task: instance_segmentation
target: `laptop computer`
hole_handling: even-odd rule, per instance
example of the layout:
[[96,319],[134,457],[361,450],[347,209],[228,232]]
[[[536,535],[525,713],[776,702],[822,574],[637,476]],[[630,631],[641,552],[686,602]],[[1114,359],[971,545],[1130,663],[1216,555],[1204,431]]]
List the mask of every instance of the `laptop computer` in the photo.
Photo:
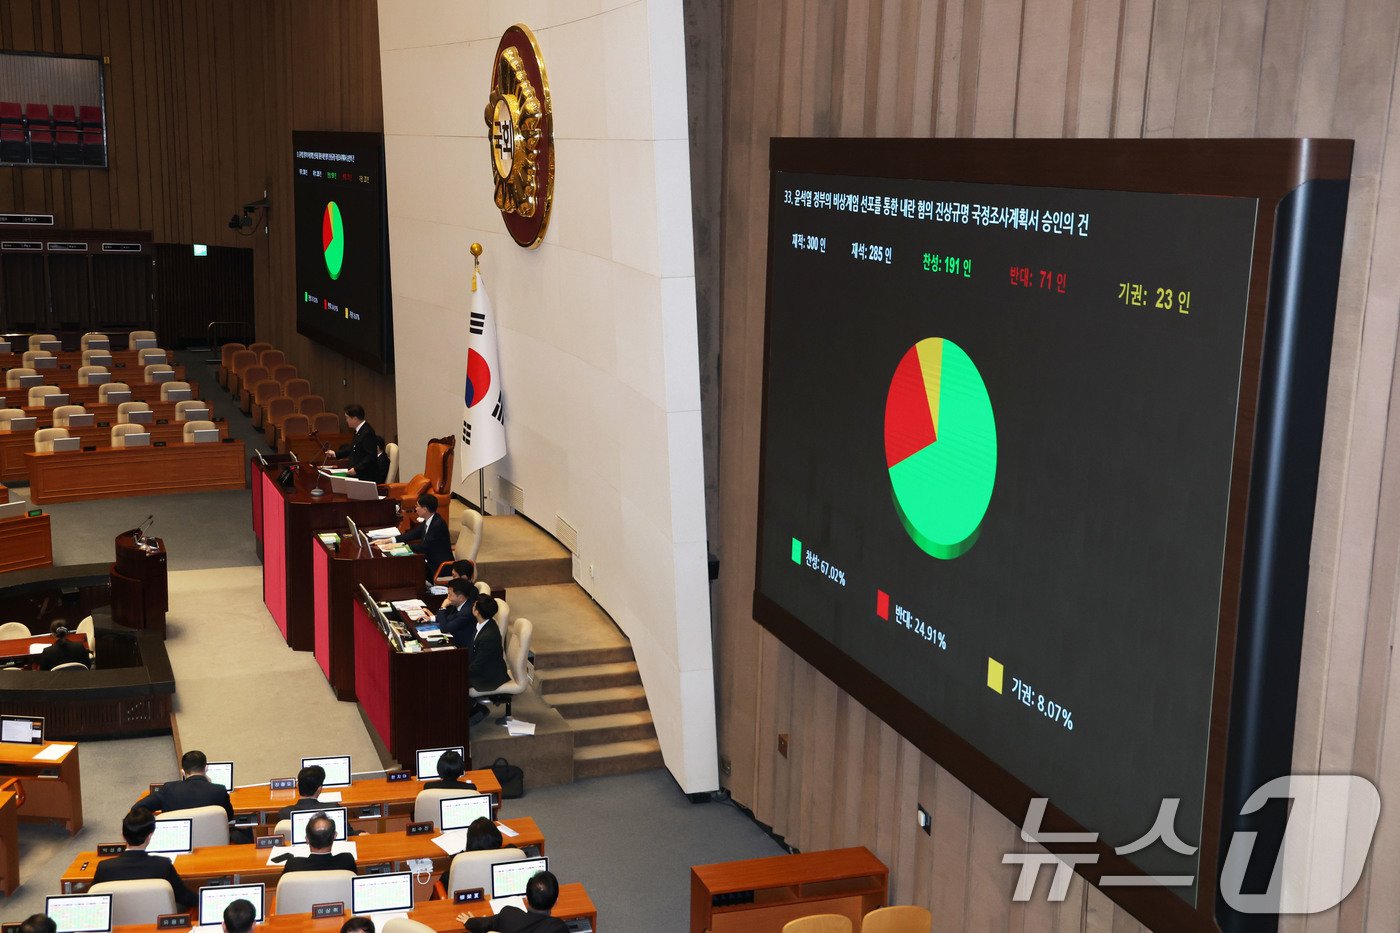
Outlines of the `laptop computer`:
[[83,894],[51,896],[45,898],[45,914],[54,921],[57,933],[106,933],[112,929],[112,894]]
[[328,807],[321,811],[309,810],[295,811],[290,815],[291,829],[291,845],[300,845],[307,842],[306,835],[307,825],[319,812],[323,812],[334,822],[336,829],[335,841],[345,841],[348,837],[348,808],[340,807]]
[[449,751],[455,751],[465,759],[465,746],[459,746],[416,750],[416,776],[419,781],[436,780],[438,776],[437,767],[438,761],[443,754]]
[[233,778],[234,763],[230,762],[207,762],[205,773],[211,783],[220,785],[230,792],[234,789]]
[[360,876],[351,880],[351,909],[354,916],[369,915],[375,919],[376,929],[383,929],[383,923],[397,915],[406,915],[413,906],[413,872],[396,872],[384,874]]
[[317,764],[324,769],[326,775],[323,787],[327,788],[346,787],[351,785],[351,756],[329,756],[325,757],[301,758],[301,767],[306,768]]
[[40,745],[44,744],[44,718],[37,716],[5,715],[0,717],[0,742],[8,743]]
[[157,819],[154,832],[145,850],[151,853],[172,856],[192,852],[192,818],[176,818],[174,819]]
[[246,900],[254,906],[256,923],[264,919],[265,897],[265,883],[250,884],[207,886],[199,888],[198,921],[199,926],[217,927],[222,925],[224,909],[235,900]]
[[476,794],[460,797],[444,798],[439,801],[440,809],[439,830],[444,831],[467,828],[476,820],[483,817],[490,820],[492,814],[490,794]]

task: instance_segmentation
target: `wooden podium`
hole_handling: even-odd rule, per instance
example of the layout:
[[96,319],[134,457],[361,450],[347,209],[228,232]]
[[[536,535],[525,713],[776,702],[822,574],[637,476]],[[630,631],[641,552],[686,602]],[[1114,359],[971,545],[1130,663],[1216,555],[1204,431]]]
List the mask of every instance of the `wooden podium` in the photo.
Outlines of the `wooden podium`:
[[[111,566],[112,618],[118,625],[165,634],[165,615],[168,610],[167,552],[163,540],[158,538],[142,539],[138,528],[120,533],[115,540],[116,562]],[[148,542],[145,548],[138,544],[142,540]]]

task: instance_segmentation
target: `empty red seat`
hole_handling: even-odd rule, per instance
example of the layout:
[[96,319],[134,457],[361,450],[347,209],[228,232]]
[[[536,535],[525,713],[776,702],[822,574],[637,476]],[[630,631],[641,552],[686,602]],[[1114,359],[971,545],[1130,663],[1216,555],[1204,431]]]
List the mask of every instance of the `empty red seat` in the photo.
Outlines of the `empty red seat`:
[[25,106],[25,117],[31,129],[37,126],[51,128],[52,122],[48,104],[40,103],[30,103]]
[[101,129],[82,130],[82,154],[84,163],[90,165],[106,165],[105,143]]
[[84,128],[90,128],[95,127],[100,129],[103,125],[103,115],[101,107],[92,105],[79,105],[79,118]]
[[69,104],[54,104],[52,110],[52,117],[54,125],[59,128],[70,127],[76,127],[78,123],[77,113],[75,107]]
[[31,125],[29,134],[30,138],[31,161],[35,163],[53,163],[55,159],[54,137],[52,130],[45,128],[35,128]]
[[15,163],[25,163],[29,161],[29,145],[24,133],[23,129],[7,126],[0,130],[0,162]]
[[0,101],[0,126],[23,126],[23,111],[19,102]]
[[56,161],[61,164],[80,164],[82,160],[82,152],[79,134],[72,130],[60,130],[55,134],[56,152]]

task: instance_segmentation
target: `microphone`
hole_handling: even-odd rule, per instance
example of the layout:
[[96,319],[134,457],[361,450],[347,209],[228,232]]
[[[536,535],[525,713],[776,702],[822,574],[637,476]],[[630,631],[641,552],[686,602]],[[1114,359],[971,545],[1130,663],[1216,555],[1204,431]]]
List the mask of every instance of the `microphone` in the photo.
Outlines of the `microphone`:
[[142,532],[146,528],[147,524],[153,521],[153,512],[138,525],[133,535],[136,542],[139,546],[144,546],[145,537]]

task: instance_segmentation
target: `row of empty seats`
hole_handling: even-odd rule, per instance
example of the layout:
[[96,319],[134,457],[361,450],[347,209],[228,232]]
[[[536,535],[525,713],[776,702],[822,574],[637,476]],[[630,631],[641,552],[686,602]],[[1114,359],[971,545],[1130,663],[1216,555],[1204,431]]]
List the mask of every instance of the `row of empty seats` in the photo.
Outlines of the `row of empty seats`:
[[18,102],[0,101],[0,161],[9,163],[106,165],[106,143],[101,106],[54,104],[51,112],[48,104],[30,103],[22,107]]
[[218,377],[220,384],[238,400],[241,409],[252,417],[253,427],[262,429],[271,444],[284,452],[290,439],[318,434],[335,434],[341,430],[341,419],[337,413],[326,410],[324,397],[313,393],[309,380],[299,377],[297,367],[287,361],[284,352],[265,342],[249,344],[231,343],[222,346]]

